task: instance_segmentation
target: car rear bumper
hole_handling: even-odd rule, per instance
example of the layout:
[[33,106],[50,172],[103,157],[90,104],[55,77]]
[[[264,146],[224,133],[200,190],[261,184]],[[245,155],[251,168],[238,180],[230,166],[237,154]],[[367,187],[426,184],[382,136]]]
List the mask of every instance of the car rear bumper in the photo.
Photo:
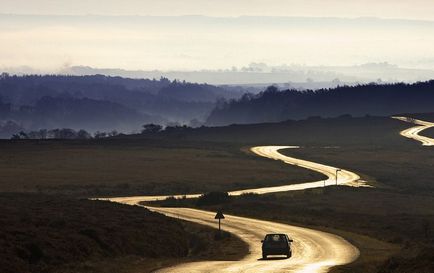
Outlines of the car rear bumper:
[[266,255],[286,255],[292,252],[287,248],[270,248],[268,249],[262,249],[262,253]]

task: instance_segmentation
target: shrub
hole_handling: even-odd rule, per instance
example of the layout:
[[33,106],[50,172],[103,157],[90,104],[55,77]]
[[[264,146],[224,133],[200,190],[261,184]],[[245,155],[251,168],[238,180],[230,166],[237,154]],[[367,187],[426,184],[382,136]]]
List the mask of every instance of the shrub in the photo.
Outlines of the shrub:
[[229,196],[227,192],[210,192],[204,194],[199,197],[196,203],[197,206],[216,205],[219,204],[226,203],[230,200]]

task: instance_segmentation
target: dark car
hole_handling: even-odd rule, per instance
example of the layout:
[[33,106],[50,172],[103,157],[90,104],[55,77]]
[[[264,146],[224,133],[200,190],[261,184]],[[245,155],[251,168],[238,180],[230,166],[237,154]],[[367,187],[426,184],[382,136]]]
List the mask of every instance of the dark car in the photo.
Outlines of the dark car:
[[292,255],[291,244],[294,241],[285,234],[267,234],[262,242],[262,253],[263,259],[266,259],[268,255],[286,255],[288,259]]

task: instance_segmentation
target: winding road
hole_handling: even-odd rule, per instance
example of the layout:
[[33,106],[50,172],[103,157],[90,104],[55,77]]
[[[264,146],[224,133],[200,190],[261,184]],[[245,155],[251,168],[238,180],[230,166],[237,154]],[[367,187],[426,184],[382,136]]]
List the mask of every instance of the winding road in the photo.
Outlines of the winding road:
[[417,126],[406,129],[400,132],[401,135],[407,138],[416,140],[421,142],[423,146],[434,146],[434,139],[424,136],[419,135],[420,132],[429,128],[434,127],[434,123],[420,120],[407,117],[397,116],[392,117],[392,118],[403,121],[411,123],[418,125]]
[[[159,272],[303,272],[307,273],[320,272],[328,272],[332,267],[350,263],[357,259],[359,255],[358,249],[341,237],[328,233],[311,229],[242,217],[226,215],[221,228],[239,237],[249,245],[249,254],[240,261],[212,261],[194,262],[182,264],[160,270]],[[313,188],[333,185],[366,186],[357,174],[350,171],[283,155],[278,150],[299,147],[293,146],[260,146],[251,148],[252,152],[258,155],[316,171],[328,176],[328,180],[274,187],[270,187],[232,191],[229,195],[239,195],[245,193],[255,193],[260,194]],[[289,259],[278,259],[262,260],[260,241],[266,233],[286,233],[294,239],[292,247],[294,255]],[[148,207],[148,209],[173,217],[201,224],[216,227],[216,222],[214,218],[215,212],[206,211],[188,208],[166,208]],[[137,205],[142,201],[151,201],[164,199],[170,196],[136,196],[134,197],[122,197],[103,199],[126,204]],[[189,195],[178,195],[174,197],[195,198],[201,194],[191,194]]]
[[[297,166],[319,172],[327,176],[328,179],[319,181],[271,187],[256,188],[233,191],[228,192],[229,195],[236,196],[247,193],[252,193],[261,194],[281,192],[297,190],[301,190],[326,186],[337,185],[344,185],[358,187],[369,187],[357,174],[350,171],[317,163],[291,157],[281,154],[278,150],[287,149],[295,149],[300,148],[297,146],[259,146],[250,148],[250,151],[260,156],[276,160],[280,160],[288,164]],[[109,200],[116,202],[120,202],[130,204],[136,204],[143,201],[149,202],[154,201],[163,200],[169,197],[182,198],[196,198],[202,195],[200,194],[187,194],[183,195],[170,195],[148,196],[136,196],[128,197],[110,198]]]

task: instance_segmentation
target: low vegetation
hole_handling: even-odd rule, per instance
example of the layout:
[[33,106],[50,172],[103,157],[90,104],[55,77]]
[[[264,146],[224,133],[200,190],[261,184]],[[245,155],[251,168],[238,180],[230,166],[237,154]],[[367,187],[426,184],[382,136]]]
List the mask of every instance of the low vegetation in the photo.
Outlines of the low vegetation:
[[[178,141],[182,140],[206,142],[230,143],[231,145],[238,144],[238,149],[240,146],[253,145],[289,145],[312,146],[374,146],[379,145],[392,146],[399,145],[397,146],[412,144],[405,139],[399,136],[400,131],[411,126],[410,124],[387,117],[380,117],[368,116],[357,118],[352,117],[349,115],[345,115],[335,118],[329,118],[313,117],[303,120],[289,120],[277,123],[262,123],[258,124],[234,125],[219,127],[181,128],[177,130],[159,132],[153,135],[148,133],[147,138],[164,139],[170,141]],[[125,138],[136,139],[143,139],[143,135],[131,135]]]
[[432,138],[434,138],[434,127],[430,127],[432,128],[429,128],[425,130],[421,133],[421,135],[426,136]]
[[[433,264],[425,252],[434,246],[434,196],[424,196],[399,193],[389,190],[379,190],[367,188],[329,187],[302,191],[262,195],[248,194],[223,200],[217,204],[207,205],[199,204],[198,200],[179,199],[176,203],[171,200],[162,201],[157,204],[164,206],[191,206],[209,210],[221,210],[228,214],[232,214],[310,227],[336,233],[346,238],[359,247],[362,253],[361,259],[354,264],[339,268],[339,272],[376,272],[387,269],[383,272],[431,272]],[[405,263],[412,264],[409,260],[418,261],[420,271],[394,271],[393,266],[406,268]],[[407,253],[413,254],[406,258]]]
[[139,207],[100,201],[80,200],[68,198],[29,194],[0,194],[2,213],[0,220],[0,271],[5,273],[28,272],[134,272],[139,268],[145,272],[162,266],[184,261],[190,261],[202,258],[213,259],[238,259],[247,253],[247,246],[236,237],[225,237],[221,242],[214,239],[215,230],[201,226],[175,220]]
[[[376,188],[358,188],[336,187],[263,195],[248,194],[238,197],[234,197],[211,204],[199,205],[199,200],[165,200],[158,205],[167,206],[189,206],[212,210],[221,209],[227,213],[305,226],[320,229],[341,235],[357,245],[363,255],[356,263],[334,269],[337,272],[394,272],[398,273],[415,272],[433,272],[434,265],[431,252],[434,246],[434,179],[432,168],[434,161],[431,148],[422,146],[417,142],[400,136],[398,132],[413,125],[402,122],[398,123],[388,118],[375,118],[369,117],[358,119],[343,117],[338,119],[317,119],[304,122],[289,122],[285,124],[239,125],[228,128],[213,129],[215,133],[220,130],[224,131],[223,136],[245,136],[241,128],[247,128],[244,132],[261,128],[275,133],[270,135],[267,140],[279,143],[286,135],[287,143],[302,145],[303,149],[290,149],[280,151],[287,155],[345,168],[356,172]],[[185,136],[194,139],[205,137],[211,129],[201,129]],[[261,137],[257,134],[248,139],[254,140]],[[427,114],[417,118],[427,118]],[[315,135],[315,140],[308,138]],[[296,132],[289,130],[297,128]],[[302,135],[308,136],[303,140]]]
[[[112,196],[214,192],[195,200],[169,198],[159,205],[200,207],[206,209],[223,209],[224,213],[229,213],[317,228],[342,235],[361,248],[362,256],[358,263],[335,269],[343,272],[432,272],[432,259],[434,215],[433,157],[431,148],[421,146],[418,142],[398,136],[400,131],[413,125],[388,118],[373,117],[355,118],[345,116],[335,119],[310,118],[304,121],[194,129],[182,127],[167,131],[150,129],[144,134],[89,140],[21,140],[0,142],[0,191],[65,194],[71,196],[57,198],[31,194],[19,199],[15,194],[2,194],[0,200],[4,213],[1,223],[0,241],[3,245],[3,263],[13,261],[12,265],[1,265],[18,271],[25,270],[36,272],[62,268],[66,272],[89,272],[96,268],[101,272],[133,272],[138,270],[153,269],[182,261],[213,257],[239,258],[236,253],[244,253],[245,245],[231,237],[223,238],[236,252],[220,248],[212,230],[199,231],[201,227],[165,218],[140,208],[122,206],[110,203],[71,199],[71,197]],[[232,190],[318,180],[324,176],[307,170],[259,157],[248,152],[248,146],[267,145],[299,145],[304,148],[282,151],[288,155],[344,168],[360,173],[363,179],[377,187],[373,189],[330,188],[273,194],[261,196],[251,194],[229,198],[225,192]],[[146,229],[149,219],[163,232],[179,234],[177,245],[172,249],[172,242],[147,241],[153,247],[168,247],[167,255],[156,248],[154,254],[142,249],[145,245],[141,240],[149,237],[139,232]],[[202,234],[199,240],[190,234]],[[80,261],[72,266],[70,259]]]
[[288,166],[255,156],[250,156],[233,146],[204,143],[181,142],[174,144],[168,141],[110,139],[88,141],[63,141],[57,140],[0,142],[0,173],[0,191],[11,191],[72,194],[78,196],[137,195],[198,193],[202,192],[239,189],[270,185],[276,185],[300,181],[310,181],[323,177],[314,172]]
[[409,193],[434,194],[434,174],[431,170],[434,165],[434,155],[431,148],[425,147],[413,140],[409,140],[405,139],[407,145],[393,146],[382,145],[362,146],[345,146],[327,149],[312,147],[306,147],[302,149],[282,150],[281,152],[288,155],[330,165],[348,169],[356,172],[362,175],[365,180],[370,180],[372,184],[378,187],[386,187],[393,188],[398,191]]

